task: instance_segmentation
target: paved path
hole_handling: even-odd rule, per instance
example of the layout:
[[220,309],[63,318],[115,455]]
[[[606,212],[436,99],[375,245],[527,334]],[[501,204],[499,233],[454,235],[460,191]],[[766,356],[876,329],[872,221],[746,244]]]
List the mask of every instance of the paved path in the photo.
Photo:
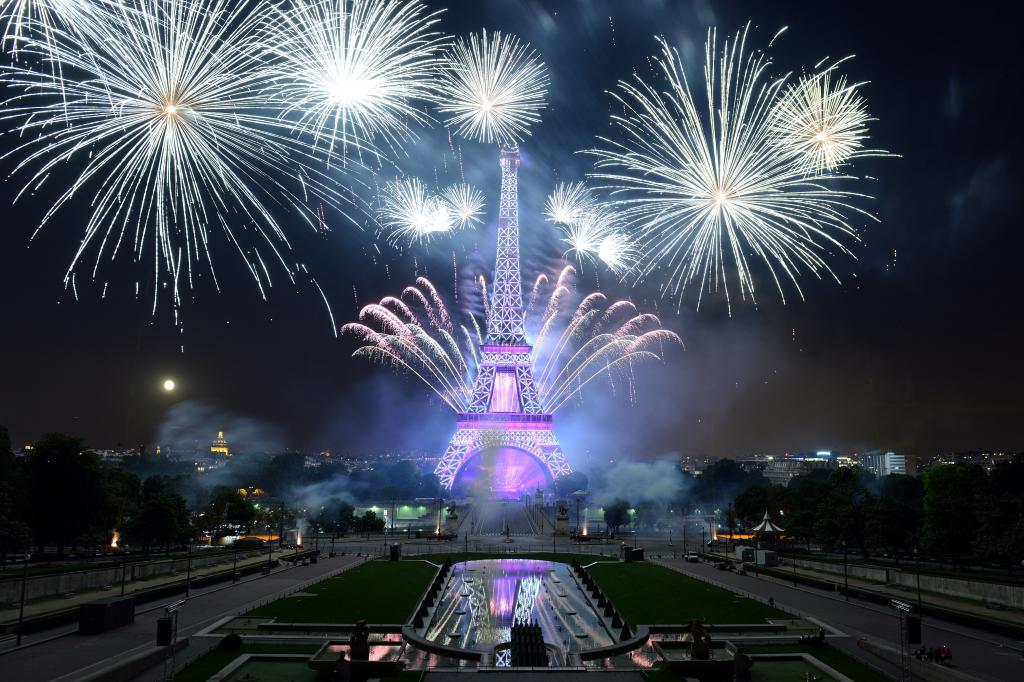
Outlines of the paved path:
[[[154,609],[136,616],[135,624],[100,635],[84,636],[74,634],[9,653],[0,658],[0,678],[20,682],[50,681],[55,682],[73,682],[94,674],[117,661],[142,652],[155,645],[156,621],[163,613],[162,609]],[[220,618],[244,611],[300,584],[319,579],[364,561],[366,557],[340,556],[333,559],[323,559],[314,565],[280,569],[268,576],[241,582],[233,586],[205,592],[191,598],[179,614],[179,637],[188,637]]]
[[[80,591],[65,599],[58,595],[26,602],[24,615],[26,619],[41,615],[63,611],[76,607],[80,604],[120,595],[121,584],[119,580],[115,580],[108,589],[92,589]],[[133,580],[126,580],[125,585],[125,594],[130,595],[145,590],[176,583],[184,584],[187,571],[181,570]],[[207,575],[231,570],[234,565],[231,556],[221,558],[219,563],[202,567],[193,568],[191,575],[194,580]],[[239,569],[268,562],[267,551],[256,553],[240,554],[237,563]],[[10,623],[18,621],[19,606],[15,604],[6,608],[0,609],[0,623]],[[274,555],[275,559],[281,556],[279,552]],[[128,569],[131,575],[131,565]]]
[[[855,601],[848,602],[830,593],[802,586],[794,589],[791,584],[770,578],[738,575],[731,572],[718,570],[706,563],[688,563],[680,559],[664,559],[657,562],[693,576],[708,579],[719,584],[764,600],[773,597],[780,608],[794,610],[820,620],[849,635],[850,639],[834,639],[833,643],[859,659],[887,670],[890,666],[883,665],[880,659],[858,648],[855,641],[859,637],[866,637],[875,642],[895,647],[897,638],[897,624],[894,610]],[[1020,652],[1021,642],[949,622],[926,617],[922,625],[925,646],[949,645],[953,653],[955,668],[963,672],[991,682],[1024,679],[1024,661]]]

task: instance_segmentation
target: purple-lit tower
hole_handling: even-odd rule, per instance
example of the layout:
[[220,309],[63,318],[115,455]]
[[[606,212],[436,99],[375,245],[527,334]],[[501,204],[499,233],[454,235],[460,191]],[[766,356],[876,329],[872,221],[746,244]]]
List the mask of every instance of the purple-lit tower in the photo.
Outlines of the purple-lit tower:
[[519,149],[514,145],[501,147],[500,156],[502,174],[496,264],[487,327],[487,339],[481,348],[479,369],[468,412],[458,414],[458,427],[435,471],[443,487],[450,489],[466,463],[481,451],[494,448],[509,448],[529,453],[545,467],[552,480],[572,472],[552,428],[552,415],[544,412],[534,382],[532,367],[532,349],[526,338],[520,265],[518,205],[518,183]]

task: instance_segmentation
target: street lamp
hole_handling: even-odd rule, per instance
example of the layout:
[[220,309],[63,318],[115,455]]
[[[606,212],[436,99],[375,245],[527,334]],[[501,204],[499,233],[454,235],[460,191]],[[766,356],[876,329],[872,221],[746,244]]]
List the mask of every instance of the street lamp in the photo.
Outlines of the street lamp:
[[920,555],[919,548],[915,547],[914,552],[915,557],[916,573],[917,598],[918,604],[918,616],[923,617],[922,604],[921,583],[920,579],[921,575]]
[[841,542],[843,549],[844,585],[844,596],[846,601],[849,602],[848,570],[847,567],[847,544],[845,540]]

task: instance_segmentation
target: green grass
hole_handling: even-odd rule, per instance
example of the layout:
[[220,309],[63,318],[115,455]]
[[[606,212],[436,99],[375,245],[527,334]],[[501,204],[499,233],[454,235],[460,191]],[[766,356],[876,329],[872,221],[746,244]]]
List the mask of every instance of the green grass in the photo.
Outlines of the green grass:
[[413,610],[436,572],[436,567],[421,561],[404,561],[400,562],[371,561],[302,590],[315,596],[291,596],[283,598],[244,614],[248,617],[276,618],[280,622],[323,623],[353,623],[361,619],[371,623],[404,623],[408,621]]
[[755,645],[743,645],[742,650],[747,654],[805,653],[813,656],[823,663],[857,682],[887,682],[888,678],[836,648],[831,646],[817,648],[793,643],[789,644]]
[[658,565],[645,562],[602,564],[591,567],[589,571],[622,614],[631,624],[677,624],[697,620],[713,624],[739,624],[762,623],[771,618],[790,618],[790,614]]
[[239,651],[221,651],[217,647],[202,655],[175,675],[174,682],[204,682],[233,661],[241,655],[252,653],[283,654],[314,654],[321,646],[317,644],[298,645],[253,644],[244,644]]

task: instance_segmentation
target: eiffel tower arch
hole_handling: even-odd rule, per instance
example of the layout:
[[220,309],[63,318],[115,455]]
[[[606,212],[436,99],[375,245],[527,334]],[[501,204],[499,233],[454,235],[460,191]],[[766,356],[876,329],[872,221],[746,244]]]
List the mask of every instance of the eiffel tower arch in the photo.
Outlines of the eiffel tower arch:
[[502,173],[496,264],[487,324],[487,337],[480,349],[480,363],[468,412],[458,414],[457,430],[435,470],[444,488],[451,489],[467,462],[482,451],[496,447],[506,447],[524,451],[541,463],[552,480],[572,472],[553,430],[552,414],[544,412],[533,378],[532,349],[526,338],[520,264],[518,205],[518,179],[519,151],[516,145],[501,147],[500,158]]

